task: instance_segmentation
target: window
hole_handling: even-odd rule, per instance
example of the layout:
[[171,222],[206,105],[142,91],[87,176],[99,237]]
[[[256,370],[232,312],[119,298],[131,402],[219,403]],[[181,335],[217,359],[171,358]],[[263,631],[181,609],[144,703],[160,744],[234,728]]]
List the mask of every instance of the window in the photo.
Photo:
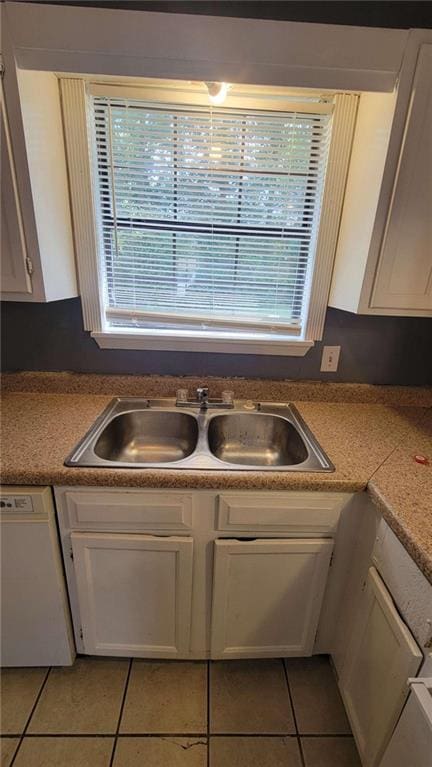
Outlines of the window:
[[279,323],[296,329],[302,318],[308,267],[313,257],[327,155],[330,114],[272,113],[197,107],[153,106],[140,101],[94,98],[92,114],[98,166],[97,200],[101,237],[101,254],[106,281],[106,315],[112,324],[143,320],[147,317],[261,324]]
[[[325,212],[325,189],[335,121],[335,98],[303,95],[289,96],[283,89],[233,87],[224,105],[211,106],[204,84],[159,83],[135,88],[95,83],[85,88],[86,142],[89,148],[97,274],[99,326],[89,328],[102,345],[124,345],[136,348],[203,348],[200,343],[219,350],[254,351],[277,353],[303,353],[318,335],[310,329],[310,316],[317,273],[319,238]],[[63,87],[66,135],[70,156],[70,139],[67,115],[67,87]],[[338,172],[344,183],[346,162]],[[335,219],[334,204],[328,219]]]

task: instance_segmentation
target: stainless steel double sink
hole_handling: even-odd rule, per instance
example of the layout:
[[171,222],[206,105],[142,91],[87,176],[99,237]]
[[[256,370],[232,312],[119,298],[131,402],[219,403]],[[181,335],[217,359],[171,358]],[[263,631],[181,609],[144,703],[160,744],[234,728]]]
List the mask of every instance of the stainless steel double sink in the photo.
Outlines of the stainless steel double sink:
[[299,471],[326,472],[334,471],[334,467],[293,405],[286,403],[236,401],[232,409],[224,411],[200,408],[176,405],[175,399],[116,398],[111,402],[65,461],[65,465],[72,467],[123,468],[163,468],[217,470]]

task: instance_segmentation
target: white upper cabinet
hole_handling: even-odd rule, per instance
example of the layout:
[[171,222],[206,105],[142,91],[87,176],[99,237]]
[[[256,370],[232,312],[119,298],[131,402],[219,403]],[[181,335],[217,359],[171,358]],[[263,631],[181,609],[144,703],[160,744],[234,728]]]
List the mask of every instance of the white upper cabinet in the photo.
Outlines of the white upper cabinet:
[[424,30],[411,33],[402,69],[393,117],[391,100],[386,95],[366,94],[361,99],[345,200],[329,304],[334,307],[365,314],[419,316],[432,316],[432,32]]
[[371,308],[398,309],[409,311],[432,311],[432,40],[430,44],[424,44],[420,48],[399,165],[397,171],[389,215],[371,301]]
[[22,217],[17,187],[14,163],[10,138],[10,134],[3,95],[3,87],[0,83],[0,105],[1,189],[1,276],[2,290],[11,292],[31,293],[31,283],[22,221]]
[[2,49],[1,60],[4,68],[2,80],[2,227],[1,300],[44,302],[77,296],[76,273],[65,154],[62,131],[60,98],[57,77],[51,72],[33,72],[18,69],[3,4],[0,9],[2,28]]

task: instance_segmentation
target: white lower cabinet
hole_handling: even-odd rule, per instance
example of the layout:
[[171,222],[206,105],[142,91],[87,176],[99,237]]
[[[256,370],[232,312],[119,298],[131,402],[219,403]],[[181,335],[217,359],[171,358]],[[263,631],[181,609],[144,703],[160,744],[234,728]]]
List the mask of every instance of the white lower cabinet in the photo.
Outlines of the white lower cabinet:
[[183,657],[189,652],[191,616],[193,545],[192,538],[172,536],[160,537],[137,534],[84,533],[72,532],[71,539],[79,605],[84,652],[88,654],[170,658]]
[[380,767],[430,767],[432,754],[432,681],[430,677],[418,677],[410,682],[410,695],[407,703],[403,711],[391,740],[380,763]]
[[313,653],[334,542],[341,510],[351,497],[342,493],[239,492],[221,493],[217,491],[65,487],[55,490],[60,533],[78,653],[88,654],[188,659],[305,656]]
[[390,595],[375,568],[371,567],[368,572],[365,588],[357,612],[355,625],[347,648],[346,661],[340,680],[340,688],[364,767],[373,767],[378,764],[396,723],[408,694],[407,678],[415,675],[421,664],[423,656],[409,630],[400,617]]
[[240,540],[215,540],[211,642],[211,657],[218,658],[305,656],[312,653],[333,545],[333,541],[329,539],[282,539]]

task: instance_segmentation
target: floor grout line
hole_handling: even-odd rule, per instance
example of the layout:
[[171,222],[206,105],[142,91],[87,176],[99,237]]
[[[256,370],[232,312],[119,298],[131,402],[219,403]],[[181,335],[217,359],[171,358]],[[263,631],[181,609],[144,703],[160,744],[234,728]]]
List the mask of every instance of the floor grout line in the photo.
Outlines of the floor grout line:
[[210,719],[211,713],[210,704],[211,706],[210,699],[211,672],[210,667],[211,661],[207,659],[207,767],[210,767]]
[[352,739],[353,735],[349,733],[302,733],[298,735],[301,738],[318,738],[325,739],[336,738],[340,739],[344,738],[348,739]]
[[13,767],[17,756],[20,749],[33,715],[43,692],[52,669],[50,666],[46,672],[45,676],[30,712],[23,730],[18,744],[12,759],[10,763],[9,767]]
[[299,750],[302,767],[306,767],[306,763],[299,731],[296,714],[293,697],[290,685],[285,659],[280,659],[283,667],[285,679],[293,716],[297,739],[297,742]]
[[[218,733],[212,733],[210,738],[239,738],[237,737],[245,738],[258,739],[262,738],[266,739],[273,738],[278,739],[293,738],[297,739],[297,734],[283,732],[275,733],[274,732],[268,733],[261,733],[241,732],[231,733],[233,732],[226,733],[222,732]],[[333,737],[339,737],[337,736],[330,736]]]
[[83,738],[87,739],[96,738],[115,738],[115,733],[101,733],[97,732],[89,733],[73,733],[69,732],[55,733],[46,732],[40,733],[29,733],[27,732],[25,736],[27,740],[28,739],[56,738]]
[[126,733],[119,733],[117,737],[120,739],[129,738],[177,738],[200,739],[207,737],[207,732],[197,732],[199,733],[191,732],[180,732],[170,733],[166,732],[148,733],[140,733],[128,732]]
[[[158,732],[146,733],[138,732],[111,733],[72,733],[68,732],[60,733],[26,733],[25,737],[29,739],[54,738],[83,738],[87,739],[96,738],[119,738],[121,739],[134,737],[137,738],[164,738],[171,737],[195,739],[209,737],[208,731],[204,732]],[[227,738],[244,737],[256,739],[263,738],[320,738],[325,739],[336,738],[340,739],[342,738],[349,739],[353,738],[352,734],[346,733],[301,733],[301,734],[281,732],[277,733],[273,732],[262,733],[240,732],[218,732],[216,733],[211,733],[210,737],[214,738],[222,737]],[[0,735],[1,739],[21,739],[21,734],[7,734]]]
[[130,657],[129,662],[128,671],[127,671],[124,689],[120,707],[118,721],[112,749],[109,767],[113,766],[116,750],[121,722],[127,694],[132,667],[133,661]]

